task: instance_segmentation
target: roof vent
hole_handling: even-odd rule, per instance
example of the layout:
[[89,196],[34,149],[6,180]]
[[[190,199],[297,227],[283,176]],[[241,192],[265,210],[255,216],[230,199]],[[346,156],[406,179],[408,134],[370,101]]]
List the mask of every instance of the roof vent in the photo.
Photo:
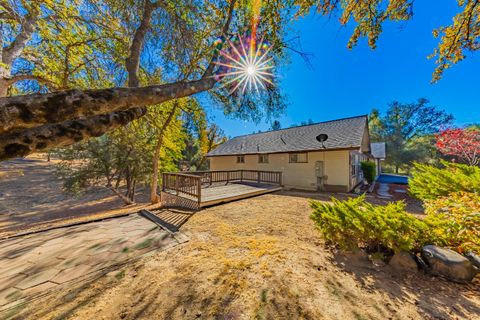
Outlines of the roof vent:
[[328,135],[326,134],[319,134],[316,138],[316,140],[320,142],[321,143],[323,148],[326,148],[324,144],[324,142],[328,139]]

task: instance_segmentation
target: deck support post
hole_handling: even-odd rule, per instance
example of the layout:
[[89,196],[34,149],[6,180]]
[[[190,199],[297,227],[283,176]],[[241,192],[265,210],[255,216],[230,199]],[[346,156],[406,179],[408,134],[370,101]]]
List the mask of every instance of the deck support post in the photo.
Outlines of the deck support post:
[[197,181],[197,197],[198,209],[200,209],[201,205],[201,179],[200,179],[198,180]]

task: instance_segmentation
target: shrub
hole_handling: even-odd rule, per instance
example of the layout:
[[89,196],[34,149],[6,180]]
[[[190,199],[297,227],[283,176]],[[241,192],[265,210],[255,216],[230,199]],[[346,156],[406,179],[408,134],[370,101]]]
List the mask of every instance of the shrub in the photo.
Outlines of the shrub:
[[344,249],[366,248],[370,249],[400,251],[417,251],[426,244],[431,244],[448,247],[461,253],[471,250],[476,253],[480,253],[480,195],[472,193],[454,193],[449,196],[425,202],[427,216],[423,221],[405,212],[405,204],[401,201],[391,203],[385,206],[377,206],[367,203],[364,196],[343,201],[332,198],[332,203],[324,203],[316,201],[311,202],[312,211],[311,218],[326,240]]
[[412,177],[409,181],[409,190],[412,195],[422,200],[432,200],[440,197],[447,196],[451,193],[458,192],[465,192],[476,193],[480,192],[480,167],[451,163],[442,160],[442,167],[436,167],[424,164],[415,163]]
[[311,218],[326,240],[340,246],[343,249],[368,248],[389,249],[396,252],[406,250],[418,249],[424,244],[427,226],[424,222],[405,212],[405,205],[402,201],[391,203],[385,206],[375,206],[365,201],[365,196],[342,201],[332,198],[332,203],[326,203],[315,201],[311,202],[312,211]]
[[448,247],[462,253],[470,250],[480,254],[480,195],[473,193],[465,193],[459,192],[450,194],[448,197],[442,197],[435,200],[430,200],[425,203],[425,207],[427,215],[425,222],[429,225],[431,241],[435,244]]
[[365,178],[370,185],[374,180],[376,176],[376,166],[374,162],[367,161],[363,161],[362,163],[361,161],[361,168],[363,172]]

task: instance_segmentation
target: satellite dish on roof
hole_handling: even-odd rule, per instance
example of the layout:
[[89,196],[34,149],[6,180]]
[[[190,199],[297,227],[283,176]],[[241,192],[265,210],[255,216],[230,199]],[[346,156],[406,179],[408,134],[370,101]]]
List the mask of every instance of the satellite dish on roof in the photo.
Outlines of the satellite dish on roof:
[[316,140],[320,142],[321,143],[323,148],[325,148],[324,142],[328,139],[328,135],[326,134],[319,134],[316,138]]

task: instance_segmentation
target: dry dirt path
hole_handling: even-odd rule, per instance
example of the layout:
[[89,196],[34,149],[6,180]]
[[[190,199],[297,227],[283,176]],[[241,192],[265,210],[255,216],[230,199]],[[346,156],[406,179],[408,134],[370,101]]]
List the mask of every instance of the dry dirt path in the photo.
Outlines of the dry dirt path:
[[44,229],[52,226],[113,216],[136,211],[147,204],[140,202],[146,200],[143,194],[139,194],[140,205],[125,207],[120,199],[104,187],[93,187],[80,195],[76,196],[62,192],[62,182],[55,174],[55,159],[48,163],[45,157],[39,154],[35,154],[28,157],[0,162],[0,239],[10,235],[34,229]]
[[406,275],[395,274],[388,266],[375,266],[366,260],[353,260],[337,255],[325,247],[322,239],[309,218],[308,198],[317,196],[303,193],[282,192],[252,198],[202,210],[189,219],[181,229],[190,236],[190,241],[166,250],[123,268],[123,277],[105,276],[97,280],[70,287],[66,290],[54,292],[16,312],[16,319],[478,319],[480,315],[479,283],[468,285],[456,284],[417,273]]

